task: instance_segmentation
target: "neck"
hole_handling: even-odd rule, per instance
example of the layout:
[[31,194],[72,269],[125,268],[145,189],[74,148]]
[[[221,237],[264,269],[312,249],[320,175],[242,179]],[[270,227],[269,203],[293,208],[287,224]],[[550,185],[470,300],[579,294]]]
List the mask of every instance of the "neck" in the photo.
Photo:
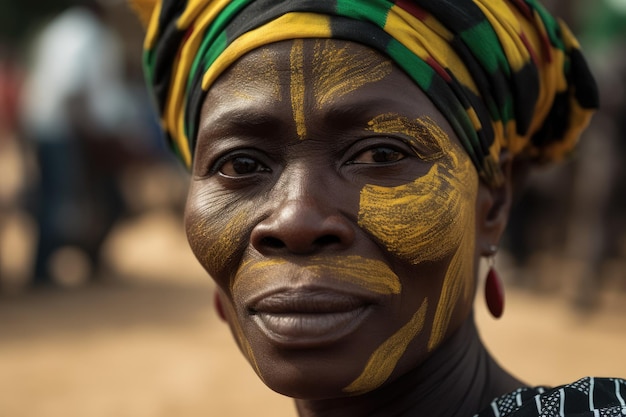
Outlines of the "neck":
[[361,396],[322,400],[296,400],[299,417],[332,417],[336,416],[363,417],[393,416],[402,417],[430,416],[463,417],[472,416],[488,406],[494,398],[512,391],[524,385],[498,366],[481,341],[472,316],[470,316],[462,326],[435,352],[431,355],[423,365],[381,388]]

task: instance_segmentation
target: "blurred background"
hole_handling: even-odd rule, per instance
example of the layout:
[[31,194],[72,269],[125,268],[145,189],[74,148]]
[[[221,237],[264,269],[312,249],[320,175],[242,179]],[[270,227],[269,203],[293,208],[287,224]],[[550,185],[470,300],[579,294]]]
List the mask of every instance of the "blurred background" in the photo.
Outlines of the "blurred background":
[[[141,67],[142,29],[123,0],[0,0],[0,417],[143,417],[247,415],[282,417],[296,414],[290,401],[265,389],[243,360],[226,329],[212,309],[212,283],[189,252],[182,227],[182,210],[186,193],[187,175],[165,148],[144,84]],[[496,265],[508,292],[504,317],[497,322],[489,317],[479,292],[476,315],[487,343],[504,366],[531,384],[562,384],[586,375],[626,377],[626,172],[624,166],[626,127],[626,0],[559,0],[545,3],[564,18],[578,35],[600,84],[603,107],[584,136],[580,151],[569,162],[536,173],[516,208]]]

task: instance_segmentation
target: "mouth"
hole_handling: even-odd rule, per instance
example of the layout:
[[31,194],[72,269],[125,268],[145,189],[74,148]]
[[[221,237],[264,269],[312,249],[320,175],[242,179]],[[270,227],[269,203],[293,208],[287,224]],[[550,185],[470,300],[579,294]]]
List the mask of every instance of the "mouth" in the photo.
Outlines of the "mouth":
[[306,348],[317,347],[334,343],[351,333],[362,323],[373,307],[373,302],[364,298],[331,290],[306,288],[307,289],[288,289],[272,293],[251,303],[248,312],[259,329],[273,342],[284,347],[299,348]]

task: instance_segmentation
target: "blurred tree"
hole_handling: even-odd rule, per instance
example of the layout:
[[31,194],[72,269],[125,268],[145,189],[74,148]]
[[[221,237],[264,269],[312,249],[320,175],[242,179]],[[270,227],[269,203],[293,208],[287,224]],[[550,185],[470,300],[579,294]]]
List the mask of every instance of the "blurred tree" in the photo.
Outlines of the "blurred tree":
[[626,0],[603,0],[595,2],[581,2],[578,10],[579,20],[584,23],[584,32],[581,41],[587,44],[592,48],[604,48],[609,44],[613,44],[617,43],[622,44],[626,41]]

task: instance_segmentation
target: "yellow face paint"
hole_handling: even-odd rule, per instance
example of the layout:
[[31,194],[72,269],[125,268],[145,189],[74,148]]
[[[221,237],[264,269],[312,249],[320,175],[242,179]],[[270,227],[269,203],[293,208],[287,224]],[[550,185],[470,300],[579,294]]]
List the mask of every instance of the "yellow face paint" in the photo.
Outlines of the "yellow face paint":
[[441,146],[438,136],[440,136],[439,128],[428,118],[413,120],[406,117],[400,116],[391,113],[378,116],[368,122],[368,129],[374,132],[385,134],[399,134],[404,136],[408,141],[417,156],[424,161],[430,161],[442,158],[444,155],[444,150]]
[[370,291],[381,294],[399,294],[401,290],[401,285],[398,277],[385,263],[375,260],[363,258],[359,256],[339,256],[335,257],[319,257],[311,259],[313,264],[309,269],[317,275],[330,274],[339,278],[343,281],[361,286]]
[[[329,257],[313,257],[307,260],[311,265],[293,265],[298,269],[316,276],[331,276],[339,281],[357,285],[369,291],[383,295],[400,294],[401,286],[399,279],[384,262],[365,258],[358,256],[331,256]],[[274,274],[266,273],[268,269],[289,264],[284,260],[246,261],[241,267],[237,275],[244,275],[259,270],[265,270],[264,274],[256,279],[252,283],[248,280],[235,280],[232,291],[238,293],[243,290],[243,286],[252,284],[256,287],[271,283],[274,279]],[[269,282],[264,283],[265,279]]]
[[391,73],[393,65],[390,60],[381,60],[381,56],[373,50],[368,49],[359,54],[355,60],[355,55],[349,51],[348,46],[344,45],[339,48],[336,43],[329,40],[315,42],[314,48],[312,72],[313,72],[315,99],[318,109],[368,84],[380,81]]
[[[317,276],[330,275],[339,281],[357,285],[369,291],[385,295],[398,294],[402,291],[399,279],[384,262],[355,256],[334,256],[332,257],[313,257],[309,259],[311,266],[304,266],[289,264],[287,260],[277,259],[258,261],[253,259],[243,263],[238,272],[237,276],[245,275],[257,271],[264,271],[253,279],[235,279],[231,289],[232,294],[238,294],[247,292],[251,289],[245,287],[251,286],[255,288],[271,286],[275,276],[268,271],[272,268],[291,265],[301,271]],[[262,378],[262,374],[259,369],[252,350],[237,320],[233,320],[233,333],[242,351],[256,370],[258,375]],[[394,349],[410,336],[411,329],[407,328],[387,344],[386,350]],[[419,323],[414,321],[412,328],[422,327],[423,323],[423,313]],[[228,313],[234,315],[234,310]],[[379,355],[386,354],[382,351]]]
[[302,38],[294,40],[290,55],[290,73],[291,75],[290,88],[293,116],[296,126],[297,136],[303,140],[306,136],[305,109],[305,87],[304,64],[304,50]]
[[[304,43],[302,39],[295,39],[293,43],[290,54],[290,90],[293,116],[298,137],[303,140],[307,134],[307,130],[305,114],[305,101],[310,97],[319,109],[368,84],[380,81],[391,73],[394,64],[389,60],[383,60],[379,54],[372,50],[365,50],[357,56],[345,45],[338,47],[336,43],[330,40],[315,40],[313,47],[313,57],[310,69],[305,67]],[[312,79],[311,92],[308,91],[309,86],[306,82],[305,72],[311,71],[313,76],[308,78]]]
[[[238,214],[226,220],[222,218],[218,219],[205,217],[194,223],[192,228],[188,230],[188,240],[195,242],[206,242],[199,248],[194,247],[194,252],[207,271],[220,271],[224,265],[231,264],[246,234],[245,220],[249,217],[249,210],[241,209]],[[241,323],[237,318],[237,313],[229,300],[223,303],[233,336],[241,350],[262,379],[262,375],[252,349],[241,327]]]
[[[203,218],[195,224],[192,230],[188,232],[190,241],[201,242],[211,242],[198,250],[193,250],[203,266],[209,271],[217,271],[224,265],[228,264],[232,259],[246,234],[245,230],[246,220],[249,213],[245,210],[241,210],[223,225],[219,224],[213,219]],[[207,236],[209,230],[211,234]]]
[[360,376],[348,386],[344,390],[345,392],[356,395],[370,391],[379,387],[387,380],[395,368],[397,363],[405,352],[409,344],[422,330],[424,326],[429,301],[425,299],[421,306],[408,323],[380,346],[371,356],[366,365],[364,370]]
[[[425,175],[408,184],[395,187],[386,187],[374,185],[366,185],[361,192],[359,218],[359,224],[386,245],[388,250],[414,265],[427,261],[437,261],[448,255],[451,248],[457,246],[466,232],[467,222],[461,224],[463,219],[469,219],[468,210],[473,214],[473,207],[476,189],[470,181],[473,172],[470,160],[459,146],[453,145],[445,132],[429,119],[418,120],[417,125],[428,131],[428,135],[413,136],[411,144],[418,154],[424,155],[427,161],[438,158]],[[411,125],[405,122],[394,122],[402,127]],[[428,143],[432,138],[437,142]],[[403,133],[395,131],[386,131],[392,133]]]
[[[418,155],[424,154],[425,160],[433,162],[428,172],[411,183],[395,187],[366,185],[361,192],[358,224],[378,239],[389,251],[405,261],[415,265],[425,262],[433,262],[451,258],[443,281],[441,293],[435,314],[433,326],[428,348],[432,350],[440,344],[447,331],[455,306],[461,297],[468,299],[471,295],[473,271],[475,200],[477,194],[478,178],[469,158],[460,146],[453,142],[444,131],[428,118],[419,119],[413,124],[399,118],[396,122],[388,114],[374,120],[370,125],[379,132],[411,134],[412,145]],[[396,126],[391,130],[383,130],[387,128]]]
[[472,295],[472,287],[471,283],[473,267],[473,256],[474,246],[473,233],[468,232],[461,243],[457,251],[455,252],[445,277],[435,315],[427,350],[432,351],[439,346],[445,336],[456,305],[459,299],[469,300]]

